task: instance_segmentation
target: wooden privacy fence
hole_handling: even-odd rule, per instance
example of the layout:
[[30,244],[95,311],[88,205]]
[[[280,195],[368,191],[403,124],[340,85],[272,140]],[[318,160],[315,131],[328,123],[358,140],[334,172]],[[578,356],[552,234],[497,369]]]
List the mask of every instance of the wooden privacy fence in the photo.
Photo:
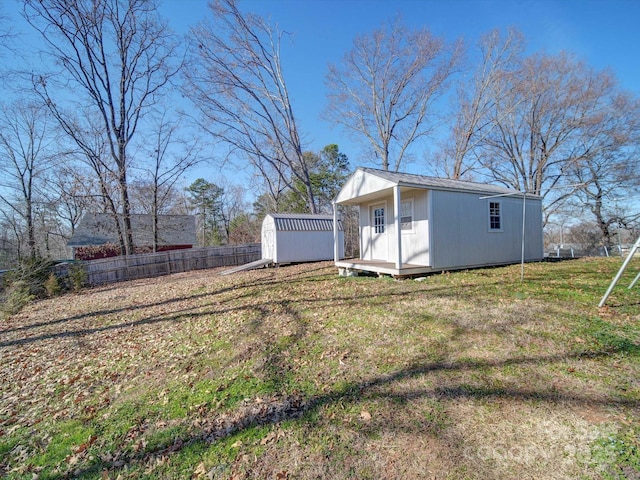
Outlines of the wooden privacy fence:
[[150,278],[158,276],[195,270],[229,266],[238,266],[261,259],[261,243],[241,245],[187,249],[100,259],[83,262],[87,275],[86,284],[95,285],[112,283],[143,278]]

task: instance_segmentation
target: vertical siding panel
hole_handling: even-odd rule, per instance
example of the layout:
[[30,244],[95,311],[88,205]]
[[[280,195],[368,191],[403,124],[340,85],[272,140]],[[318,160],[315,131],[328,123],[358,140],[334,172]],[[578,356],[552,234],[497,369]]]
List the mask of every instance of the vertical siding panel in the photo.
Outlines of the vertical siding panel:
[[[268,214],[262,224],[263,258],[270,258],[276,263],[290,263],[310,261],[329,260],[334,259],[334,242],[333,215],[277,214]],[[344,233],[340,222],[338,239],[340,259],[344,257]],[[271,242],[269,246],[265,245],[270,234]]]
[[429,243],[428,220],[428,196],[426,190],[413,189],[403,192],[402,197],[402,201],[413,200],[413,232],[402,232],[402,244],[403,262],[415,265],[429,266]]
[[[489,232],[488,219],[488,199],[479,199],[483,195],[438,191],[434,191],[432,195],[433,201],[433,216],[431,220],[433,240],[432,250],[435,252],[432,264],[434,268],[456,268],[472,266],[520,262],[521,256],[522,226],[522,199],[515,197],[501,197],[502,232]],[[541,227],[541,209],[539,200],[531,200],[527,206],[525,234],[525,260],[537,260],[542,258]]]

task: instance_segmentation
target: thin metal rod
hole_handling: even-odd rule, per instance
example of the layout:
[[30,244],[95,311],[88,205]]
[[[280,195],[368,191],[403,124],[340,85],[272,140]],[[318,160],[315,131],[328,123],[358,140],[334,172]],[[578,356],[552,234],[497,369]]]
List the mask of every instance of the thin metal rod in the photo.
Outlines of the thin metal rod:
[[633,287],[640,278],[640,271],[637,276],[635,278],[631,283],[628,288],[629,289],[633,288]]
[[521,282],[525,281],[524,280],[524,275],[525,253],[525,235],[526,213],[526,192],[523,192],[523,204],[522,215],[523,219],[522,222],[522,230],[521,253]]
[[488,199],[509,196],[513,196],[521,194],[523,199],[522,218],[522,228],[521,251],[521,282],[525,281],[524,280],[525,250],[525,243],[526,221],[526,192],[517,192],[511,193],[486,196],[478,197],[481,199]]
[[626,258],[610,285],[605,294],[598,305],[598,307],[602,307],[611,293],[621,277],[634,255],[637,249],[640,248],[640,237],[639,237]]

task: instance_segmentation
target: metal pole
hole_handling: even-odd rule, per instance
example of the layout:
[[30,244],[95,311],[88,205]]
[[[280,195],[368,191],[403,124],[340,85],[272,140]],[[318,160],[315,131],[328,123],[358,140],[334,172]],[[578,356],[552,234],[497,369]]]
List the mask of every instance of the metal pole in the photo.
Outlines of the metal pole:
[[522,217],[523,215],[522,228],[522,233],[521,254],[521,282],[525,281],[524,280],[524,274],[525,252],[525,230],[526,208],[526,190],[523,194],[523,210]]
[[338,262],[340,260],[339,255],[339,243],[338,238],[339,234],[338,223],[338,210],[337,205],[334,200],[333,205],[333,230],[334,252],[334,262]]
[[640,271],[637,276],[635,278],[631,283],[628,288],[629,289],[633,288],[633,287],[640,278]]
[[598,307],[602,307],[611,293],[613,289],[621,277],[634,255],[637,249],[640,248],[640,237],[639,237],[629,253],[629,254],[623,263],[615,277],[611,283],[605,294],[598,305]]
[[523,197],[523,210],[522,231],[521,254],[521,283],[524,279],[524,267],[525,259],[524,261],[525,253],[525,239],[526,225],[525,221],[526,209],[526,191],[524,192],[517,192],[504,194],[500,194],[488,196],[482,196],[478,199],[488,199],[501,197],[510,196],[514,195],[518,193],[522,193]]

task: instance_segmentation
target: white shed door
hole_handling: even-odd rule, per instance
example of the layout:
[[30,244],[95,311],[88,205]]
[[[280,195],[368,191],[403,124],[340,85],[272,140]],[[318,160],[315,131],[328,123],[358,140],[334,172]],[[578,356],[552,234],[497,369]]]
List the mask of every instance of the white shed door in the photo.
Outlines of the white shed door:
[[388,261],[388,256],[387,226],[386,224],[386,204],[383,203],[370,206],[370,244],[371,260],[381,260]]
[[268,229],[263,229],[262,234],[262,259],[270,259],[275,262],[277,261],[275,247],[275,234],[274,230]]

